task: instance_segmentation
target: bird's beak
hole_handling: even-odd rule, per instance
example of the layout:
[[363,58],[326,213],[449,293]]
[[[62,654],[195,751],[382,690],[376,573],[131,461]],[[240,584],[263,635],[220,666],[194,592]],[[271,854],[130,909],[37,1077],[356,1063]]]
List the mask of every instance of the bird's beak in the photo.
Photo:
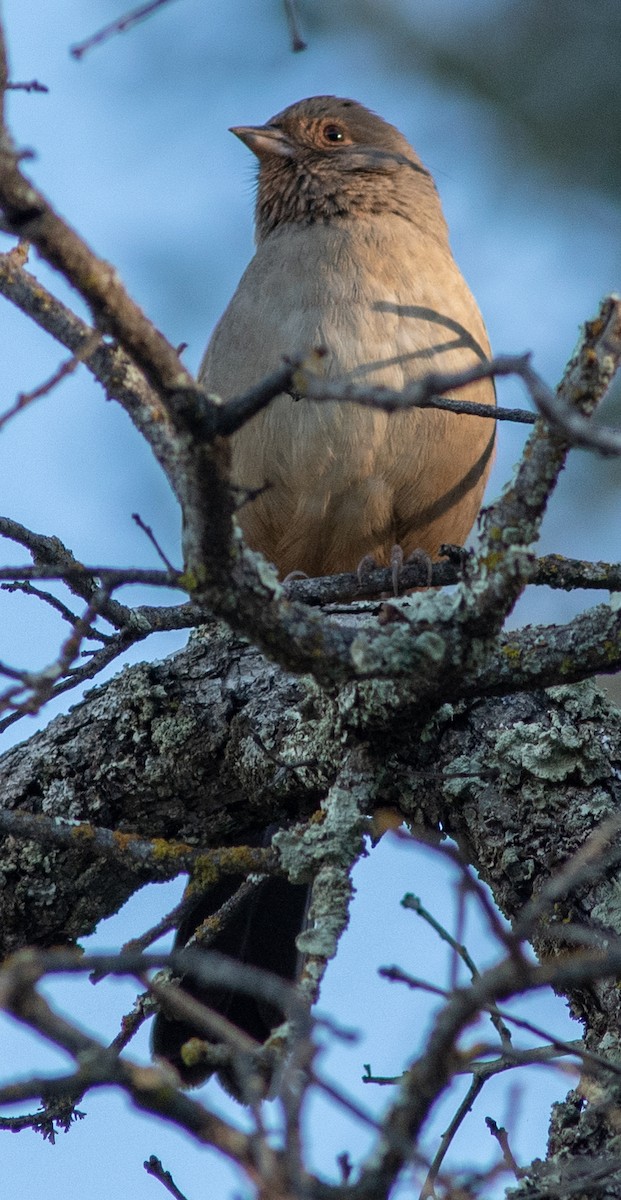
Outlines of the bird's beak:
[[230,131],[243,141],[259,159],[274,155],[285,157],[293,156],[293,149],[282,130],[274,126],[264,125],[262,126],[243,126],[231,127]]

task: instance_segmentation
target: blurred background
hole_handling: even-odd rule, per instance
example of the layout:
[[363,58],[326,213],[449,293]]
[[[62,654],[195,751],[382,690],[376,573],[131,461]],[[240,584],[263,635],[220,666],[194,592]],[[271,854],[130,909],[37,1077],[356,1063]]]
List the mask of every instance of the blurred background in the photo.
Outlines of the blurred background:
[[[40,80],[49,93],[9,93],[9,116],[17,145],[34,153],[27,167],[35,182],[99,254],[114,263],[132,294],[172,343],[188,342],[185,361],[195,371],[209,335],[252,253],[253,160],[227,126],[262,122],[294,100],[316,93],[346,94],[373,108],[403,131],[436,178],[451,232],[454,253],[481,306],[495,352],[533,352],[535,367],[551,385],[558,380],[584,320],[595,315],[601,296],[621,284],[621,11],[617,0],[587,6],[576,0],[408,0],[299,0],[298,12],[307,50],[293,54],[282,0],[172,0],[149,19],[75,60],[69,48],[127,11],[123,0],[3,0],[13,81]],[[175,563],[180,561],[178,512],[167,485],[126,416],[81,369],[7,425],[0,438],[0,511],[39,532],[58,535],[82,560],[119,565],[160,566],[130,515],[139,511]],[[435,935],[398,901],[411,890],[451,929],[456,919],[452,881],[433,854],[384,840],[358,868],[351,927],[322,992],[321,1009],[362,1034],[353,1046],[328,1045],[320,1068],[370,1111],[380,1113],[389,1091],[359,1084],[365,1062],[381,1075],[398,1072],[436,1007],[431,1000],[373,980],[374,964],[395,963],[444,985],[448,960]],[[185,1137],[130,1110],[123,1098],[98,1092],[82,1104],[89,1116],[51,1146],[31,1131],[0,1141],[5,1187],[16,1197],[126,1194],[137,1200],[163,1193],[143,1171],[142,1160],[157,1153],[187,1196],[223,1200],[246,1192],[238,1175]],[[545,520],[539,550],[593,559],[618,559],[621,546],[621,462],[573,451]],[[564,1094],[571,1081],[557,1071],[539,1068],[488,1083],[455,1144],[446,1166],[484,1170],[499,1157],[483,1121],[488,1114],[510,1126],[513,1153],[522,1163],[545,1151],[548,1103]],[[0,299],[1,411],[52,375],[67,354]],[[16,667],[40,668],[54,659],[66,627],[35,599],[0,592],[0,659]],[[337,1155],[349,1150],[354,1164],[371,1142],[372,1133],[320,1099],[306,1114],[313,1168],[338,1179]],[[56,984],[48,991],[66,1010],[78,1005],[85,1024],[104,1039],[113,1037],[134,993],[122,984]],[[181,883],[144,891],[88,941],[91,947],[114,948],[163,914],[180,890]],[[69,1065],[6,1020],[0,1028],[2,1079]],[[604,596],[531,589],[512,617],[512,623],[561,621]],[[521,452],[525,428],[502,425],[488,499],[497,495]],[[560,1000],[539,998],[530,1017],[562,1036],[579,1037]],[[494,960],[496,948],[473,912],[467,930],[469,948],[481,966]],[[27,736],[77,698],[73,696],[7,732],[2,749]],[[82,302],[33,255],[28,268],[85,317]],[[186,640],[182,634],[156,637],[127,656],[127,661],[168,654]],[[448,1097],[426,1137],[432,1152],[465,1084]],[[525,405],[518,383],[500,381],[499,403]],[[621,388],[617,385],[602,414],[612,423],[621,416]],[[209,1083],[206,1094],[238,1121],[244,1115]],[[3,543],[2,562],[26,562],[25,551]],[[146,1034],[130,1053],[148,1057]],[[124,599],[154,599],[135,588]],[[401,1194],[418,1194],[410,1181]]]

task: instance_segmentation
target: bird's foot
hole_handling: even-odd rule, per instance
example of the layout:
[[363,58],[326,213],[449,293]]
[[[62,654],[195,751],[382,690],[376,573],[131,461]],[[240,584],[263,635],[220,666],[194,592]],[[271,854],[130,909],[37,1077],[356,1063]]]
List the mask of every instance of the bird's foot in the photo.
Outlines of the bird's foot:
[[309,577],[307,573],[301,570],[295,570],[288,573],[282,581],[282,585],[285,589],[289,583],[299,579],[308,579]]
[[427,587],[431,585],[433,565],[430,556],[422,549],[415,549],[405,559],[401,546],[394,545],[391,552],[390,563],[392,578],[393,594],[398,597],[400,589],[401,577],[404,565],[417,565],[424,574],[424,578],[420,586]]
[[[405,561],[405,565],[414,564],[419,566],[424,575],[423,583],[419,586],[428,587],[432,584],[433,568],[433,563],[431,558],[425,550],[419,548],[411,552]],[[399,571],[403,563],[403,554],[400,547],[393,548],[393,556],[396,550],[400,551],[401,557],[401,561],[399,565]],[[394,567],[393,569],[393,587],[395,585]],[[397,573],[397,584],[399,581],[399,576]],[[398,594],[396,590],[394,594]],[[391,562],[393,561],[391,556]]]
[[[417,564],[425,574],[420,586],[431,586],[433,563],[427,552],[421,549],[414,550],[406,559],[400,545],[396,544],[391,549],[389,566],[391,571],[393,595],[398,597],[400,590],[401,575],[404,565]],[[357,579],[362,586],[365,582],[365,577],[373,570],[379,567],[373,555],[365,555],[360,561],[356,570]]]

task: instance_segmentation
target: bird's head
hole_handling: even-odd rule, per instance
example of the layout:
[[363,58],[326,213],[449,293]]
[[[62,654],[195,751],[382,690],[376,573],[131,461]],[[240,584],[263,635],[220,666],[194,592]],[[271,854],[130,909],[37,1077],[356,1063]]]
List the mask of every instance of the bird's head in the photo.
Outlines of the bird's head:
[[257,236],[260,241],[277,227],[287,223],[327,222],[362,213],[378,214],[389,210],[411,220],[419,203],[429,197],[437,207],[437,197],[432,179],[405,138],[396,128],[356,101],[332,96],[318,96],[303,100],[287,108],[261,126],[236,126],[231,129],[253,152],[259,160],[257,208]]

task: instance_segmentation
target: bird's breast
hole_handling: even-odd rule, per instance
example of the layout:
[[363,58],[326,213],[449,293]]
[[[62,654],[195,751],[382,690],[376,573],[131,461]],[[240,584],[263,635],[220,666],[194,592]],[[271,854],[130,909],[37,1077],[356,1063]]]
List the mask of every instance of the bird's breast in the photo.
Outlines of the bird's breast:
[[[453,260],[447,242],[427,237],[417,226],[392,215],[278,228],[261,242],[210,342],[201,373],[206,386],[226,399],[247,389],[279,366],[284,356],[325,349],[320,369],[329,378],[400,389],[429,370],[457,370],[489,355],[489,347],[477,307]],[[391,417],[378,410],[334,402],[316,403],[281,395],[234,436],[232,453],[234,483],[253,489],[269,485],[263,496],[240,510],[240,520],[250,544],[264,551],[284,571],[302,569],[314,574],[353,567],[366,551],[385,558],[400,529],[415,525],[443,491],[451,493],[490,440],[490,422],[473,421],[468,435],[443,413],[413,411]],[[465,533],[472,522],[487,467],[476,475],[477,493],[469,508]],[[445,522],[431,540],[461,540]],[[487,382],[474,398],[493,401],[493,390]]]

